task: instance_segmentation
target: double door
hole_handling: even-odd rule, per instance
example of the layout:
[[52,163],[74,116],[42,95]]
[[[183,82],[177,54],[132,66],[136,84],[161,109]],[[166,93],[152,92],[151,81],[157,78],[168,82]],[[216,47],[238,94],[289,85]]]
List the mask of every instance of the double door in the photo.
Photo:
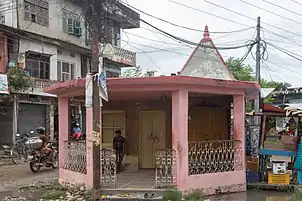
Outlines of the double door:
[[166,147],[166,116],[164,111],[141,111],[139,116],[140,118],[140,133],[139,131],[140,137],[140,168],[155,168],[155,154],[156,150],[161,149],[165,149]]

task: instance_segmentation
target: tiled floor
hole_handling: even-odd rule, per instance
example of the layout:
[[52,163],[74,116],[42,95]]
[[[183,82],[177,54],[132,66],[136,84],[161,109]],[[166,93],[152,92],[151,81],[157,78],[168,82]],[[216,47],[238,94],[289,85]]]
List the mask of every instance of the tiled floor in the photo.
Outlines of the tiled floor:
[[130,173],[126,172],[122,172],[117,175],[117,188],[144,188],[142,189],[151,188],[155,188],[155,170],[141,170],[138,172]]
[[[154,189],[155,187],[155,170],[141,170],[138,172],[121,172],[117,174],[117,181],[116,186],[115,188],[119,189],[123,188],[128,189]],[[114,186],[110,185],[106,185],[105,188],[114,188]]]

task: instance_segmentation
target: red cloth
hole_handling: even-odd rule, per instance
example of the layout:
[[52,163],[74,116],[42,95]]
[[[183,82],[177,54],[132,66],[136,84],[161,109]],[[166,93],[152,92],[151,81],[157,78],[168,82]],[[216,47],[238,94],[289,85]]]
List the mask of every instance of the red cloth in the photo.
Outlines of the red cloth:
[[72,137],[74,139],[79,140],[81,138],[82,134],[81,132],[77,132],[73,134]]

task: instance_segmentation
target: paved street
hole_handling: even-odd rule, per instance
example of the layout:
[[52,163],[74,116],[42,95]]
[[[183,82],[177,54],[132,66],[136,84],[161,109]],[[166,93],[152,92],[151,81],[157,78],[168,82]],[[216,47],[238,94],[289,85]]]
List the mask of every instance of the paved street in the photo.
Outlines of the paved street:
[[58,171],[51,168],[42,168],[40,172],[38,173],[32,173],[29,167],[28,163],[24,164],[16,165],[11,165],[0,167],[0,192],[5,191],[10,191],[22,186],[29,185],[36,182],[42,181],[52,180],[56,178],[58,178]]

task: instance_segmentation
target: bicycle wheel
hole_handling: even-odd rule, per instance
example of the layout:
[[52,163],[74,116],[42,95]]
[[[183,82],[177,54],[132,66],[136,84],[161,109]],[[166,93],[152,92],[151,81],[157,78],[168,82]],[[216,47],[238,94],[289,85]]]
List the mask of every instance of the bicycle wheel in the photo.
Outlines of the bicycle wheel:
[[25,162],[26,159],[24,158],[26,157],[25,154],[25,147],[20,144],[17,144],[13,146],[10,153],[12,160],[13,163],[15,164],[19,164]]

